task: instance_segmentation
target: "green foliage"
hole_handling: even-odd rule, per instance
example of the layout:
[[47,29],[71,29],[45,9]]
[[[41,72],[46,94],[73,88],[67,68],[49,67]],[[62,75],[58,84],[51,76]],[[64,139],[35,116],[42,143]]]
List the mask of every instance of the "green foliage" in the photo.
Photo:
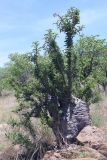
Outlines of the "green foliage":
[[1,94],[1,93],[4,87],[3,82],[4,71],[5,69],[0,67],[0,96]]
[[[91,106],[92,108],[91,114],[92,124],[97,127],[100,128],[102,128],[104,125],[104,121],[106,120],[103,119],[105,112],[105,111],[102,107],[102,103],[100,107],[100,103],[96,103],[96,104],[93,105],[95,106]],[[103,114],[103,112],[104,112],[104,113]]]
[[50,125],[53,123],[53,118],[47,115],[47,110],[40,113],[42,114],[40,116],[42,124],[47,125],[47,124]]
[[19,87],[27,83],[27,80],[29,76],[33,73],[33,67],[30,61],[29,62],[29,58],[26,54],[22,54],[14,53],[15,54],[11,54],[9,57],[10,59],[10,63],[7,64],[5,68],[4,79],[3,78],[4,84],[4,85],[8,87],[9,88],[13,88],[11,89],[15,88],[14,89],[17,93],[17,95],[21,87]]
[[84,158],[88,157],[88,154],[85,152],[81,152],[79,156],[79,158]]
[[8,122],[8,124],[10,124],[13,128],[16,127],[20,126],[20,122],[15,119],[11,117]]
[[13,132],[6,134],[6,137],[15,145],[16,144],[20,144],[27,147],[30,146],[31,146],[31,142],[27,136],[25,136],[22,134],[18,132]]
[[103,80],[105,83],[107,80],[106,74],[107,66],[107,56],[104,54],[103,53],[107,48],[107,43],[105,39],[102,40],[98,39],[100,37],[96,36],[85,36],[83,34],[75,45],[75,49],[77,57],[77,73],[78,73],[76,81],[74,83],[76,82],[76,84],[74,84],[74,91],[77,97],[78,97],[85,100],[85,101],[90,103],[95,101],[94,100],[94,99],[97,100],[99,96],[98,95],[96,88],[97,88],[98,83],[103,84]]
[[101,116],[97,115],[98,114],[93,114],[92,117],[92,121],[93,125],[99,128],[102,126],[103,122]]

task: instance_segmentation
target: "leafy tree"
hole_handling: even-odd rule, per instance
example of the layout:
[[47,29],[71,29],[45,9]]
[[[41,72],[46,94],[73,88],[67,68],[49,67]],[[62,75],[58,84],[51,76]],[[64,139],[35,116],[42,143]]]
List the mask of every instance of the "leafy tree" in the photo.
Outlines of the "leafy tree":
[[18,93],[22,86],[27,83],[27,81],[32,74],[33,72],[33,66],[29,60],[29,57],[25,54],[21,54],[15,53],[13,54],[12,54],[8,57],[10,58],[10,62],[6,65],[5,69],[4,78],[3,76],[4,81],[4,85],[8,87],[6,88],[13,89],[16,91],[18,97],[19,95]]
[[[29,56],[28,55],[30,54],[24,54],[14,53],[9,56],[10,60],[10,62],[6,65],[4,74],[3,79],[3,84],[8,90],[12,90],[14,92],[19,104],[19,107],[15,109],[15,112],[18,112],[25,108],[29,109],[30,107],[35,105],[31,99],[29,97],[32,95],[33,98],[33,93],[37,94],[36,93],[36,88],[34,87],[36,83],[36,80],[34,78],[34,66],[30,60]],[[19,115],[20,119],[20,124],[25,127],[29,132],[29,129],[33,137],[35,136],[35,134],[32,127],[30,120],[30,117],[27,116],[25,117]]]
[[[57,34],[50,30],[45,34],[44,38],[45,42],[43,47],[39,47],[39,43],[34,41],[33,45],[33,49],[31,53],[23,55],[14,54],[10,56],[12,62],[7,66],[8,76],[8,80],[11,85],[15,90],[16,96],[19,101],[20,107],[17,111],[21,111],[25,108],[31,108],[31,110],[27,112],[22,112],[22,115],[24,115],[26,123],[23,123],[28,125],[31,117],[41,117],[42,122],[49,125],[52,128],[57,140],[58,144],[62,143],[61,144],[65,143],[66,139],[62,122],[62,120],[66,115],[68,107],[70,107],[72,111],[75,104],[74,99],[74,95],[84,100],[88,103],[90,103],[94,95],[94,89],[100,81],[98,77],[99,73],[102,74],[102,70],[105,72],[106,65],[105,56],[101,54],[106,48],[106,44],[105,40],[99,40],[94,36],[89,37],[85,36],[81,36],[78,42],[74,44],[74,37],[79,34],[83,27],[79,25],[80,19],[79,14],[79,10],[75,8],[70,8],[64,16],[62,16],[55,14],[58,18],[58,20],[56,24],[59,30],[65,34],[65,49],[61,50],[56,41]],[[41,54],[41,49],[44,49],[45,54]],[[31,132],[33,128],[29,125]],[[101,67],[103,63],[104,67]]]
[[74,91],[77,97],[78,97],[89,103],[94,102],[98,97],[96,96],[99,96],[97,92],[95,92],[99,90],[96,90],[98,86],[98,84],[106,84],[107,80],[106,74],[107,66],[107,57],[105,54],[105,53],[107,49],[107,41],[104,39],[99,39],[99,36],[85,36],[83,34],[75,45],[75,49],[77,57],[77,61],[78,78],[77,76],[78,81],[74,81],[77,83],[74,86]]

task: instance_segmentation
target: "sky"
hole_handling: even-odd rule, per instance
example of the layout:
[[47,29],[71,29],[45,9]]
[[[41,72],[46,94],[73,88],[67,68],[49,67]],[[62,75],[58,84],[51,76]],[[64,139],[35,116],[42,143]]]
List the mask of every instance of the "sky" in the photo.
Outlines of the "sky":
[[[17,52],[21,53],[25,53],[31,51],[32,42],[37,41],[43,42],[43,36],[49,28],[53,28],[56,31],[55,25],[52,23],[55,23],[55,19],[53,16],[54,13],[63,14],[71,7],[75,7],[79,9],[80,11],[80,23],[86,26],[82,32],[86,35],[100,35],[100,38],[107,38],[107,0],[0,0],[0,66],[5,66],[3,65],[7,63],[9,59],[8,58],[9,54]],[[61,38],[58,43],[61,44]]]

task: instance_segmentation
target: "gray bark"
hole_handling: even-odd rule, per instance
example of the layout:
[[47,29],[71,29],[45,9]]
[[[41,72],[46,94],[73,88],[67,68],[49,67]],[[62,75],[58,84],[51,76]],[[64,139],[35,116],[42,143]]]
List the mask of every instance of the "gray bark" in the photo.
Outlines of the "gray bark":
[[69,143],[73,143],[71,142],[74,141],[79,132],[86,126],[89,125],[91,125],[91,121],[89,111],[89,107],[86,103],[79,99],[75,97],[73,97],[73,103],[71,105],[67,106],[66,105],[63,111],[64,113],[62,117],[61,117],[59,122],[54,123],[53,127],[52,127],[56,137],[57,137],[57,141],[59,138],[59,143],[65,142]]

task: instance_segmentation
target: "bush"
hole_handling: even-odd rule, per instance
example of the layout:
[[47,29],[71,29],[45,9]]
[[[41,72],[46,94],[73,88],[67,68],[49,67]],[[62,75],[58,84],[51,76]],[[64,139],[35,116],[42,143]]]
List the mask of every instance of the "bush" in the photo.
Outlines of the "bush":
[[27,147],[30,146],[31,146],[32,143],[31,142],[28,137],[22,134],[23,133],[15,132],[11,132],[7,134],[6,133],[6,137],[15,145],[16,144],[20,144]]

